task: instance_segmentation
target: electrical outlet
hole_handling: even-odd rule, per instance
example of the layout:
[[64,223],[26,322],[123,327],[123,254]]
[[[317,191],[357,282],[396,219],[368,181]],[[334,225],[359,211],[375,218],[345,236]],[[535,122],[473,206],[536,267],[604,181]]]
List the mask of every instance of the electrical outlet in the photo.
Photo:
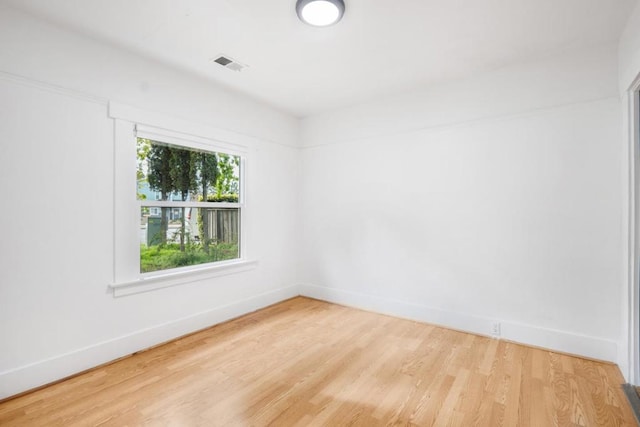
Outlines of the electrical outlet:
[[492,325],[492,335],[495,337],[499,337],[501,334],[501,327],[500,322],[493,322]]

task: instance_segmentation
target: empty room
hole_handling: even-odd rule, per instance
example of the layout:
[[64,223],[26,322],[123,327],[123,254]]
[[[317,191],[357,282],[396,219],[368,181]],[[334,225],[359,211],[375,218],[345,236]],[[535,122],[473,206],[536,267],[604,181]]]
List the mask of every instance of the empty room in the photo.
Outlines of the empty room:
[[385,426],[637,426],[640,373],[640,0],[625,0],[0,0],[0,413],[1,426]]

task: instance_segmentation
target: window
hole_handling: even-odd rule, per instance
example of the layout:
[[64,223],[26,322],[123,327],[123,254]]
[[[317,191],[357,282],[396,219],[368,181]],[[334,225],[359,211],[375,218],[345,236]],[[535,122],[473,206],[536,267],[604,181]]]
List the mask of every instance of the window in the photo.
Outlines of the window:
[[252,226],[247,204],[247,185],[252,173],[250,160],[256,140],[252,137],[188,121],[119,104],[110,103],[109,114],[114,120],[114,221],[113,282],[109,285],[116,297],[195,282],[215,284],[212,278],[252,270],[259,262],[249,257],[251,245],[247,244]]
[[240,156],[175,145],[151,139],[137,137],[137,198],[140,202],[140,252],[139,261],[141,274],[240,258],[240,220],[241,216],[240,191]]

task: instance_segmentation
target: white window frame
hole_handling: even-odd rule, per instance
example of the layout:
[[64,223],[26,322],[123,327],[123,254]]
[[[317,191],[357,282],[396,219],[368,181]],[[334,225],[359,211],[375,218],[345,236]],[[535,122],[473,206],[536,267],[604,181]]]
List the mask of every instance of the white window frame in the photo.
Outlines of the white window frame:
[[[114,279],[110,286],[115,297],[151,291],[157,289],[205,280],[210,278],[247,271],[256,267],[257,261],[250,258],[247,236],[250,232],[250,214],[247,205],[247,178],[250,174],[250,138],[226,131],[195,124],[118,104],[110,103],[109,114],[114,120]],[[155,206],[200,207],[240,208],[240,234],[239,238],[240,256],[236,259],[145,273],[140,272],[139,222],[141,206]],[[241,160],[239,198],[238,203],[166,202],[136,199],[136,146],[138,137],[145,138],[182,147],[239,156]]]

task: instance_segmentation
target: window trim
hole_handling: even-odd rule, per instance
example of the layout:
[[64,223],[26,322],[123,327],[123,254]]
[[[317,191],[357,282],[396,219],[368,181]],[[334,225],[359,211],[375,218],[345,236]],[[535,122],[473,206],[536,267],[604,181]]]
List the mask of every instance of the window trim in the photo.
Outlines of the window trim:
[[[239,213],[239,250],[238,257],[228,261],[237,261],[243,259],[243,215],[245,210],[244,197],[244,169],[246,162],[246,155],[241,153],[236,150],[232,151],[223,151],[215,146],[208,146],[181,138],[169,137],[165,138],[162,133],[151,133],[139,130],[140,126],[136,125],[134,132],[137,139],[144,138],[156,142],[169,144],[175,147],[197,150],[199,152],[219,153],[240,157],[238,202],[202,202],[175,200],[155,200],[137,199],[139,205],[138,213],[144,208],[158,207],[171,209],[190,208],[221,209],[237,209]],[[178,273],[183,272],[187,273],[193,270],[197,270],[199,266],[206,266],[211,267],[223,261],[205,263],[188,266],[152,271],[144,273],[140,271],[140,279],[146,279],[157,277],[164,277]]]
[[[250,212],[247,208],[247,178],[250,174],[250,161],[253,138],[223,130],[200,125],[118,104],[109,103],[109,116],[114,119],[114,215],[113,280],[109,287],[115,297],[150,291],[246,271],[257,267],[258,261],[249,257],[250,247],[247,243],[247,236],[251,233]],[[233,155],[241,157],[239,199],[237,203],[221,202],[213,206],[223,208],[240,208],[240,256],[236,259],[145,273],[140,273],[139,216],[141,206],[164,205],[167,201],[138,200],[134,190],[136,183],[136,141],[140,137],[196,149]],[[188,205],[192,207],[213,207],[211,202],[177,202],[170,202],[171,206]]]
[[625,308],[627,341],[626,354],[620,357],[622,361],[620,364],[626,379],[632,384],[636,385],[640,384],[640,341],[639,337],[640,327],[640,260],[638,256],[640,252],[640,226],[638,206],[640,199],[640,73],[626,91],[627,105],[625,118],[627,130],[628,156],[628,198],[627,215],[628,239],[626,264],[627,270],[627,299],[628,303]]
[[155,274],[151,276],[146,276],[153,273],[142,273],[139,279],[127,282],[114,283],[110,285],[115,297],[147,292],[173,286],[186,284],[211,278],[219,277],[251,270],[257,267],[259,261],[253,260],[233,259],[235,260],[224,261],[179,268],[168,270],[164,270],[164,274]]

